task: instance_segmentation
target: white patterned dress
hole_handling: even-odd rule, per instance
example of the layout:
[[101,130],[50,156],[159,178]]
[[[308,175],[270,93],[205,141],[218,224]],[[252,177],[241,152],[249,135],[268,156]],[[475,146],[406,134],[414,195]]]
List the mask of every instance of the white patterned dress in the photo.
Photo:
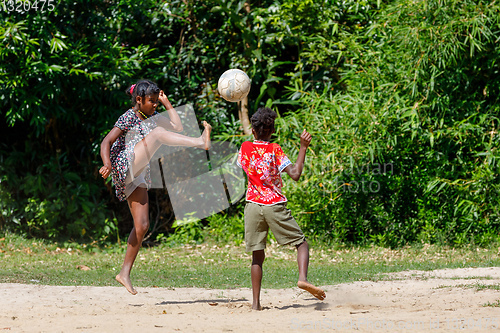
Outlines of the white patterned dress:
[[[127,199],[126,190],[126,180],[131,164],[134,159],[134,148],[136,144],[147,136],[157,125],[153,118],[148,118],[147,121],[142,121],[131,108],[118,118],[114,126],[122,130],[123,133],[113,144],[110,151],[110,158],[112,166],[112,178],[115,189],[116,195],[121,202]],[[144,171],[144,176],[148,190],[151,186],[150,171],[149,163]],[[158,114],[156,111],[154,115]]]

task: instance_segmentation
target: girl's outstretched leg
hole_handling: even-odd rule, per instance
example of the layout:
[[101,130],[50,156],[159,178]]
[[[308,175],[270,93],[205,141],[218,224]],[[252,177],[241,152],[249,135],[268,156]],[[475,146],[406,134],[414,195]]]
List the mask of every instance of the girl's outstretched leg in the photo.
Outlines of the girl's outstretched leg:
[[132,285],[130,278],[130,274],[132,267],[143,241],[145,235],[149,227],[149,206],[147,189],[142,187],[137,187],[135,191],[129,196],[127,200],[133,217],[134,225],[127,242],[127,249],[121,270],[115,279],[124,286],[133,295],[138,293]]
[[203,145],[204,146],[200,147],[206,150],[209,150],[211,146],[211,141],[210,137],[212,128],[210,124],[209,124],[205,121],[202,122],[202,123],[204,127],[204,130],[201,136],[203,140]]
[[134,149],[134,154],[135,156],[132,167],[134,171],[134,177],[141,173],[144,168],[161,145],[194,147],[201,148],[207,150],[211,147],[211,141],[210,136],[212,127],[205,121],[203,121],[204,130],[201,136],[196,138],[194,137],[190,137],[173,132],[168,131],[161,127],[158,127],[151,131],[144,139],[137,143]]
[[299,273],[299,280],[297,286],[302,289],[307,291],[320,300],[325,300],[326,296],[325,292],[321,289],[313,285],[307,281],[307,276],[309,261],[309,247],[307,241],[304,242],[297,246],[297,258]]

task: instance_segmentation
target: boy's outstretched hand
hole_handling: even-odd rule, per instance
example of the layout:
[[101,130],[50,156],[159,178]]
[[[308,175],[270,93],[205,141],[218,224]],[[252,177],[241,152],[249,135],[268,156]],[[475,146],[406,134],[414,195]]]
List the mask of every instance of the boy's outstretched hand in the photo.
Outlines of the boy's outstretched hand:
[[312,139],[311,134],[304,129],[300,137],[300,148],[296,163],[295,164],[287,166],[284,170],[294,181],[298,181],[302,173],[303,168],[307,149]]
[[304,129],[300,137],[300,141],[301,147],[307,148],[309,145],[312,139],[312,137],[310,133],[309,133]]

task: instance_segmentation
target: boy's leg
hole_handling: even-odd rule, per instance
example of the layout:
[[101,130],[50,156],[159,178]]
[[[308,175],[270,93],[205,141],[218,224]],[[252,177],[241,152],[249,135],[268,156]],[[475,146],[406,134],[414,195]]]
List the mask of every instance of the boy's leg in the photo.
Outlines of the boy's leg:
[[309,263],[309,247],[307,241],[304,241],[304,242],[297,246],[296,245],[297,253],[297,259],[299,274],[299,281],[307,281],[307,275]]
[[315,297],[322,300],[326,297],[325,291],[311,284],[307,280],[307,276],[309,261],[309,249],[308,244],[302,231],[291,214],[290,210],[286,208],[286,204],[277,204],[266,209],[266,216],[270,228],[280,245],[294,245],[297,249],[297,258],[299,273],[299,280],[297,284],[298,287],[309,292]]
[[297,286],[302,289],[307,291],[320,300],[325,300],[326,296],[325,292],[320,288],[313,285],[307,281],[307,274],[309,262],[309,246],[306,240],[299,245],[296,246],[297,250],[297,258],[299,273],[299,280]]
[[138,142],[134,148],[134,153],[135,157],[133,163],[134,177],[141,173],[145,166],[149,163],[151,158],[161,145],[177,146],[196,147],[208,150],[210,147],[211,143],[210,139],[211,127],[206,121],[203,121],[204,130],[201,136],[197,138],[193,137],[189,137],[178,133],[168,131],[161,127],[158,127],[154,129],[142,140]]
[[262,266],[265,259],[265,254],[264,250],[258,250],[252,252],[252,257],[251,276],[252,286],[253,300],[252,309],[257,310],[261,310],[262,308],[260,304],[260,295],[263,270]]
[[134,295],[138,293],[137,292],[132,285],[130,278],[130,274],[132,267],[143,241],[145,235],[149,227],[149,206],[147,189],[142,187],[137,187],[131,195],[127,199],[131,213],[133,217],[134,225],[127,242],[127,249],[121,270],[116,277],[116,280],[126,287],[129,292]]
[[264,218],[262,206],[251,202],[247,202],[244,212],[245,228],[245,235],[246,251],[252,252],[252,258],[251,275],[253,299],[252,309],[261,310],[260,297],[261,284],[263,272],[263,268],[262,268],[265,257],[264,248],[265,250],[268,231],[268,226]]

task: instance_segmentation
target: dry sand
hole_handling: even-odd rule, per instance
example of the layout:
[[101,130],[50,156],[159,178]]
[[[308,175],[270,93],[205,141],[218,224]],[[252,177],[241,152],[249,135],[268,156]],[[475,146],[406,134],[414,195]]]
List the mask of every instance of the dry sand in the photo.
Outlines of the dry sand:
[[319,301],[296,288],[262,291],[263,312],[250,310],[251,293],[250,289],[213,290],[190,288],[165,289],[161,288],[137,288],[140,294],[133,296],[122,287],[91,287],[81,286],[67,287],[13,284],[0,284],[0,332],[228,332],[441,332],[489,332],[500,331],[500,307],[483,306],[488,303],[499,304],[500,290],[471,288],[465,286],[500,285],[500,267],[488,268],[448,269],[425,272],[415,271],[392,274],[389,281],[368,282],[364,281],[322,287],[327,291],[327,300]]

